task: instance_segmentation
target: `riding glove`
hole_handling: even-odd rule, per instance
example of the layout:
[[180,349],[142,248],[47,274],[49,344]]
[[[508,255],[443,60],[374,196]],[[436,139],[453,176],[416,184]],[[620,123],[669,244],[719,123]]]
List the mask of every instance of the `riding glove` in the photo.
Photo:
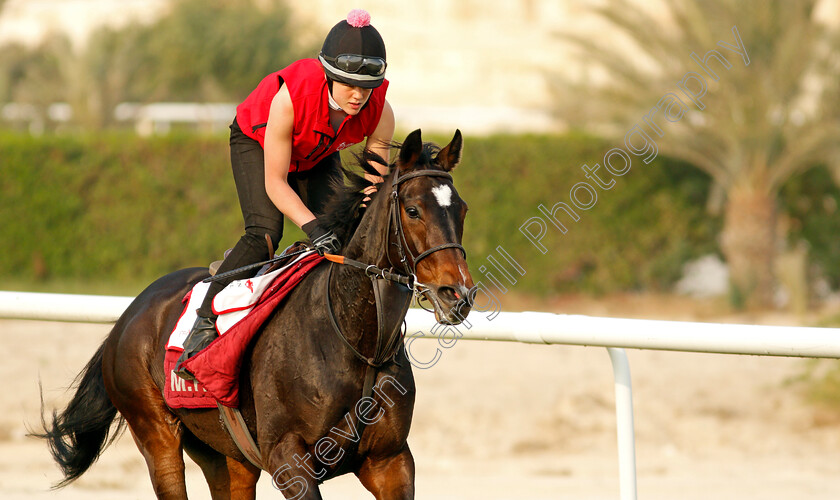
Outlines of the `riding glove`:
[[342,246],[334,231],[324,229],[319,223],[317,219],[303,225],[301,228],[308,236],[315,250],[322,255],[325,253],[333,254],[337,254]]

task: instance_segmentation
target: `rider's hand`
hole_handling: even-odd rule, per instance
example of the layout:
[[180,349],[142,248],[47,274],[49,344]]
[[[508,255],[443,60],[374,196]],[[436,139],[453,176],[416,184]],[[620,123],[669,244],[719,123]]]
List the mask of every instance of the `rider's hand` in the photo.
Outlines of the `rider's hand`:
[[319,223],[317,219],[315,219],[305,224],[301,228],[308,236],[314,249],[321,255],[325,253],[333,254],[337,254],[341,247],[341,243],[333,231],[324,229]]

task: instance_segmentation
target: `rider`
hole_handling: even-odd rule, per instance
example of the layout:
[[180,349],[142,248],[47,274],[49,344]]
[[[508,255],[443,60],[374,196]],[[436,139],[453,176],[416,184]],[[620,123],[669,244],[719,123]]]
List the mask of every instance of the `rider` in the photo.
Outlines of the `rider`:
[[[302,229],[319,252],[336,253],[339,249],[339,242],[335,235],[321,226],[314,213],[321,213],[333,180],[342,181],[339,151],[367,138],[365,148],[387,160],[394,129],[394,113],[385,98],[388,82],[385,78],[386,60],[385,45],[379,33],[370,23],[370,15],[365,11],[356,9],[333,27],[325,39],[318,59],[303,59],[265,77],[256,88],[238,107],[231,129],[230,144],[232,169],[245,224],[245,233],[221,264],[218,274],[265,260],[270,256],[264,235],[268,234],[274,247],[278,244],[282,236],[284,214]],[[212,308],[213,297],[233,280],[254,276],[243,272],[228,279],[212,282],[203,303],[197,310],[198,317],[184,343],[184,351],[178,360],[175,371],[179,376],[189,379],[193,376],[181,367],[182,363],[205,347],[219,335],[215,325],[217,315]],[[384,166],[372,164],[382,174],[387,173]]]

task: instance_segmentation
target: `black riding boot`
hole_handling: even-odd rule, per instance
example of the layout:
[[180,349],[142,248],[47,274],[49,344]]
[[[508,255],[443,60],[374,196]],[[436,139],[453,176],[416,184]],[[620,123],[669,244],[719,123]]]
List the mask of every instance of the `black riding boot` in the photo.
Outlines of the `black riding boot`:
[[219,336],[215,326],[216,317],[208,318],[199,315],[190,332],[184,342],[184,350],[178,359],[175,366],[174,373],[185,380],[194,380],[194,375],[181,366],[183,363],[206,347]]

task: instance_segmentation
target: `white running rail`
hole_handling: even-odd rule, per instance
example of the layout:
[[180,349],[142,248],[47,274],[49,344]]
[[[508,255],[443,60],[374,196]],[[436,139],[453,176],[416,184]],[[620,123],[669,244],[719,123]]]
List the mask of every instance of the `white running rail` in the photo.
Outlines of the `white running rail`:
[[[510,313],[482,316],[480,312],[469,315],[468,322],[458,327],[459,339],[507,341],[543,344],[557,344],[606,347],[612,363],[615,381],[620,487],[620,500],[633,500],[637,499],[634,429],[631,379],[628,360],[624,348],[791,357],[840,358],[840,329],[804,327],[770,326],[608,318],[533,312]],[[0,318],[100,323],[114,323],[134,298],[128,297],[54,294],[0,291]],[[408,332],[430,332],[435,323],[427,312],[411,309],[407,315]],[[431,335],[419,335],[426,338],[436,338]]]

